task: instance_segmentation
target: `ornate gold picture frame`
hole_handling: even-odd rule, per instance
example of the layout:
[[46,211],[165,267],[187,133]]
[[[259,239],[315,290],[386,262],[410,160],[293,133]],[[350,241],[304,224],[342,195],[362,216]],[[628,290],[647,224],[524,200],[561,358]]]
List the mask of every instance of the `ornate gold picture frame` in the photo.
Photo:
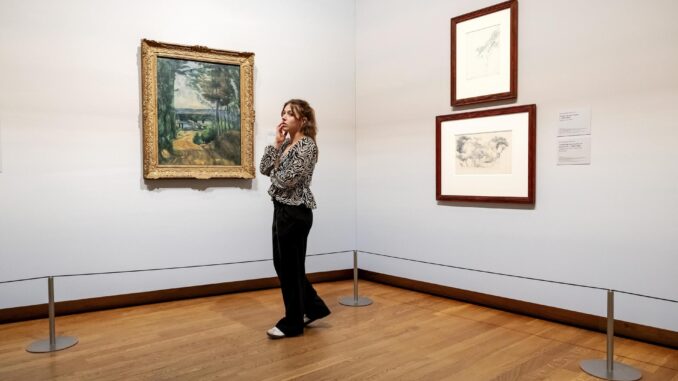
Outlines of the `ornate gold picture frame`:
[[253,106],[253,75],[254,53],[218,50],[200,46],[185,46],[158,42],[144,39],[141,45],[144,179],[179,178],[209,179],[214,178],[254,178],[253,138],[254,111]]

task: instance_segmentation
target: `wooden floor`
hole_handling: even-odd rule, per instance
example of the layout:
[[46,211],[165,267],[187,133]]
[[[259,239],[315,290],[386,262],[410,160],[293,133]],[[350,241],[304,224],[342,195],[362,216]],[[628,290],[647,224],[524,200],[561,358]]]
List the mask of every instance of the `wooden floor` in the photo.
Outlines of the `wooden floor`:
[[[522,316],[368,282],[361,282],[361,294],[375,300],[372,306],[355,308],[338,305],[338,297],[352,295],[352,281],[316,284],[317,289],[333,311],[332,315],[313,324],[302,337],[268,340],[264,332],[281,316],[282,306],[279,289],[259,291],[59,317],[57,321],[57,335],[77,336],[80,342],[72,348],[50,354],[28,354],[24,348],[32,342],[47,337],[48,326],[45,320],[0,325],[0,380],[290,380],[598,380],[579,370],[579,360],[605,357],[605,335]],[[678,351],[618,338],[615,342],[616,360],[641,370],[645,381],[678,381]]]

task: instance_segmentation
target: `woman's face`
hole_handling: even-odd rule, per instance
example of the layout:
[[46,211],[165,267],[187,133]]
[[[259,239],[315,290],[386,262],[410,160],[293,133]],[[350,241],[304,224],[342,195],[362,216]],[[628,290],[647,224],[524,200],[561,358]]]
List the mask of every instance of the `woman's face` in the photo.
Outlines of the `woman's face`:
[[302,120],[296,117],[292,109],[291,104],[287,104],[284,108],[281,116],[283,125],[283,131],[287,132],[290,135],[294,135],[301,129],[302,125]]

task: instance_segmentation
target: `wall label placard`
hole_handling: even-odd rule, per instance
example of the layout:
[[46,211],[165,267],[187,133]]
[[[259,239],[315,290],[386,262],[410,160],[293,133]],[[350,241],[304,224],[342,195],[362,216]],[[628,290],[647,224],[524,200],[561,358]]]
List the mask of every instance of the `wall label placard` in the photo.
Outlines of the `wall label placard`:
[[557,165],[591,165],[591,107],[583,107],[563,110],[558,113],[557,150]]

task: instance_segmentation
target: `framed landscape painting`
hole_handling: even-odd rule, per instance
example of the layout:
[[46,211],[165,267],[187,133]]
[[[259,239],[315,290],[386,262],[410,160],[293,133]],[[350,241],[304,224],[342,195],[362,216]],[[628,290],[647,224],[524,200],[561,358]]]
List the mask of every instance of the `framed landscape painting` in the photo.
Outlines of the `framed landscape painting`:
[[456,17],[451,19],[451,106],[461,106],[517,98],[517,78],[518,4],[517,0],[511,0]]
[[182,46],[143,39],[141,44],[144,178],[149,179],[174,178],[208,179],[213,178],[251,178],[255,176],[253,153],[253,126],[254,120],[253,97],[253,76],[254,54],[212,49],[200,46]]
[[527,105],[504,108],[436,116],[436,199],[443,201],[457,201],[502,203],[535,204],[536,128],[536,105]]

